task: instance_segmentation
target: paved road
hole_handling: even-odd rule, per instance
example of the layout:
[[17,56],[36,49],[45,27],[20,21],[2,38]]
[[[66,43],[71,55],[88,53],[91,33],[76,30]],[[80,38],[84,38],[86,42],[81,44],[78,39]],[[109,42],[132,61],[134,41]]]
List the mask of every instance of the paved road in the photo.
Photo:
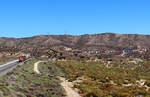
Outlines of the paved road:
[[25,62],[20,62],[19,64],[18,60],[13,60],[15,61],[11,61],[5,64],[1,65],[0,66],[0,76],[7,74],[9,72],[15,68],[16,68],[17,65],[23,65],[24,63]]

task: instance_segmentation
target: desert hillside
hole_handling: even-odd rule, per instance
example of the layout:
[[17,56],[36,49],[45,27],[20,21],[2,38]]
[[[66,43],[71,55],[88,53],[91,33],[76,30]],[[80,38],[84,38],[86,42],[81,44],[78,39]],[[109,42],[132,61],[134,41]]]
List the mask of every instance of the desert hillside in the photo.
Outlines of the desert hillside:
[[36,48],[39,49],[43,48],[44,49],[54,47],[58,48],[62,46],[65,47],[69,47],[75,49],[112,49],[117,49],[132,48],[142,47],[146,48],[150,48],[150,42],[149,44],[150,39],[150,35],[146,35],[128,34],[124,34],[106,33],[102,33],[104,34],[99,34],[87,35],[89,34],[79,36],[63,35],[44,35],[31,37],[25,38],[0,38],[0,42],[1,48],[9,48],[26,49],[31,50]]

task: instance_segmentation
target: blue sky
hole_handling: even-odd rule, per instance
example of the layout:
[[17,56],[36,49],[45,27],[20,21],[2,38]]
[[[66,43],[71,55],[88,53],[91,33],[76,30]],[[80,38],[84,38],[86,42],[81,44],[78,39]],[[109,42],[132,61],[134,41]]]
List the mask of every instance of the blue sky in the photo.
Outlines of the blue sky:
[[132,34],[130,33],[143,34],[150,34],[150,0],[0,0],[0,37],[26,37],[35,35],[56,34],[69,34],[74,35],[89,34],[109,32],[114,32],[122,34],[127,34],[125,33]]

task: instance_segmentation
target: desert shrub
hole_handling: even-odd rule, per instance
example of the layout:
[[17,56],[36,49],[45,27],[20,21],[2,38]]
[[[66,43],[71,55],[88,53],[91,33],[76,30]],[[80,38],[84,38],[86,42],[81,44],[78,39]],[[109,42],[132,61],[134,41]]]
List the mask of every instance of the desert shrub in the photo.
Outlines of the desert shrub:
[[87,93],[87,94],[83,96],[85,97],[100,97],[96,95],[97,94],[91,93]]
[[[109,96],[116,97],[134,97],[138,95],[142,95],[147,96],[145,95],[149,94],[144,87],[140,87],[136,85],[136,81],[142,79],[143,79],[147,80],[145,84],[149,86],[149,84],[148,80],[150,80],[149,64],[149,62],[144,62],[137,64],[131,64],[127,62],[121,63],[117,62],[113,62],[111,63],[112,67],[108,68],[104,65],[106,63],[101,61],[97,62],[92,61],[88,62],[84,61],[57,61],[53,63],[56,64],[61,68],[63,69],[63,70],[66,74],[66,78],[70,80],[68,81],[73,81],[77,79],[78,78],[83,77],[83,82],[74,85],[74,87],[80,89],[83,94],[91,95],[95,95],[99,97],[105,97]],[[131,86],[124,86],[124,84],[126,85],[131,84]],[[97,92],[98,90],[99,92],[99,93]]]
[[28,97],[22,93],[18,92],[20,93],[17,93],[17,97]]
[[148,80],[145,82],[145,86],[146,84],[149,88],[150,86],[150,80]]

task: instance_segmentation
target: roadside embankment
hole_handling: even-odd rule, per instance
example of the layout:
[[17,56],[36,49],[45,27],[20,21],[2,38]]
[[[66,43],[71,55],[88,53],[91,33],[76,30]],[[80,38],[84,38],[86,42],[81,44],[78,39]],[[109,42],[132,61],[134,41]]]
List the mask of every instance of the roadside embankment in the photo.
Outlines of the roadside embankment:
[[56,74],[54,73],[56,72],[48,72],[51,71],[51,66],[49,62],[43,62],[38,64],[42,64],[38,66],[43,67],[40,69],[39,67],[40,74],[35,73],[34,70],[34,63],[35,63],[39,60],[33,59],[31,59],[23,65],[16,68],[11,72],[10,72],[4,76],[0,77],[0,97],[65,97],[65,93],[64,90],[60,84],[61,81],[56,77],[58,76],[51,76]]

